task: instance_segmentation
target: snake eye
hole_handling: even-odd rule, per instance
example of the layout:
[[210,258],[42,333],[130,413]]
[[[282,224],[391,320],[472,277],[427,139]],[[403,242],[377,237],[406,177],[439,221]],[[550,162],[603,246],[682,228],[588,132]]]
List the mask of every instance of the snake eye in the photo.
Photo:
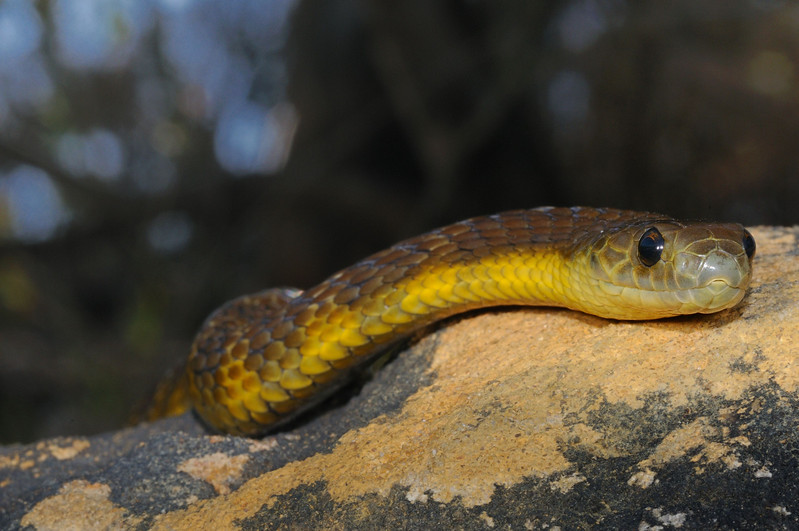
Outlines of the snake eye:
[[744,229],[744,234],[742,242],[745,251],[748,258],[752,259],[755,253],[756,249],[756,244],[754,239],[750,232]]
[[642,264],[648,267],[655,265],[660,260],[664,247],[664,240],[662,234],[655,228],[653,227],[646,230],[639,241],[638,246],[638,257]]

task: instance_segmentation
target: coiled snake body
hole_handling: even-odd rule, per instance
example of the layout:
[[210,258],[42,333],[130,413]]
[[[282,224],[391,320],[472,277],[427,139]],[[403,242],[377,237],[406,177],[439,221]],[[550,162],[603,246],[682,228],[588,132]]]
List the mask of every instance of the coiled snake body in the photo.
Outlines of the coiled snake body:
[[344,383],[350,370],[371,360],[384,346],[440,319],[477,308],[502,305],[561,306],[612,319],[653,319],[691,313],[709,313],[732,307],[742,299],[750,280],[755,241],[741,225],[677,221],[654,213],[574,207],[521,210],[462,221],[397,244],[339,272],[310,290],[274,289],[235,299],[214,312],[201,328],[176,387],[161,388],[148,417],[181,413],[190,403],[210,426],[229,433],[258,436],[271,430]]

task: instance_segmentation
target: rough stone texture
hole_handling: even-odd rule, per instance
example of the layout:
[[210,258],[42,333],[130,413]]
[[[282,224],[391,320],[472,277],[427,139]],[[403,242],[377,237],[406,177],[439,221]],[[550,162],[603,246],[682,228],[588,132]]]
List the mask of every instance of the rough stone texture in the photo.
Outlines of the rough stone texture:
[[635,323],[613,322],[563,310],[530,309],[490,312],[455,320],[423,337],[379,372],[357,396],[284,432],[258,441],[206,434],[190,415],[95,437],[67,437],[0,449],[0,528],[54,528],[213,529],[397,527],[518,528],[705,528],[799,528],[799,363],[795,355],[799,341],[799,229],[753,228],[759,246],[752,289],[740,307],[720,314]]

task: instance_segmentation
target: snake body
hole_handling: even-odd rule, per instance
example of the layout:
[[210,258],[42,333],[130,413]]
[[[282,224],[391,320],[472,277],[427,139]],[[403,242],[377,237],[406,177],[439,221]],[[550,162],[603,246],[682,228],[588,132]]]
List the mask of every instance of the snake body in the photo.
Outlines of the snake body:
[[652,319],[692,313],[709,313],[732,307],[742,299],[751,277],[755,240],[741,225],[678,221],[658,214],[609,209],[548,207],[473,218],[406,240],[340,271],[310,290],[274,289],[235,299],[214,312],[200,329],[177,387],[161,395],[169,413],[179,413],[189,401],[206,422],[220,431],[257,437],[275,428],[344,383],[352,369],[368,362],[390,343],[443,318],[474,309],[501,305],[560,306],[607,318],[631,320]]

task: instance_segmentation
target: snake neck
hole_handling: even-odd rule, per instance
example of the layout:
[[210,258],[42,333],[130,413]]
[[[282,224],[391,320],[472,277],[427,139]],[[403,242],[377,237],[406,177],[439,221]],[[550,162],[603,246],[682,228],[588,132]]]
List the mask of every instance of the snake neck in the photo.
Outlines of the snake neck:
[[[264,314],[254,320],[250,314],[254,305],[246,298],[230,303],[222,313],[235,317],[219,336],[220,320],[211,318],[199,335],[189,365],[190,392],[201,415],[213,425],[229,431],[252,435],[263,432],[265,426],[273,427],[319,400],[327,390],[337,387],[344,381],[341,375],[364,363],[382,351],[381,346],[398,340],[441,319],[473,309],[505,305],[529,305],[570,306],[568,298],[572,288],[571,269],[563,252],[554,245],[545,250],[519,247],[494,248],[492,252],[460,253],[455,261],[423,260],[404,268],[401,275],[394,274],[396,259],[386,276],[376,273],[353,286],[352,278],[358,279],[360,264],[287,301],[283,306],[264,307]],[[237,328],[232,326],[238,313],[247,313],[249,325]],[[369,270],[380,272],[379,264],[369,263]]]
[[357,356],[368,349],[370,344],[383,343],[448,316],[478,308],[506,305],[542,305],[575,307],[571,300],[575,283],[571,275],[579,272],[572,267],[562,251],[556,248],[541,250],[509,248],[453,262],[436,262],[428,266],[421,264],[400,279],[360,298],[336,306],[335,298],[314,299],[313,294],[291,304],[314,309],[314,318],[304,325],[308,336],[318,336],[322,343],[331,344],[326,349],[320,344],[318,353],[307,344],[300,352],[329,358],[334,352],[343,357],[350,352]]

